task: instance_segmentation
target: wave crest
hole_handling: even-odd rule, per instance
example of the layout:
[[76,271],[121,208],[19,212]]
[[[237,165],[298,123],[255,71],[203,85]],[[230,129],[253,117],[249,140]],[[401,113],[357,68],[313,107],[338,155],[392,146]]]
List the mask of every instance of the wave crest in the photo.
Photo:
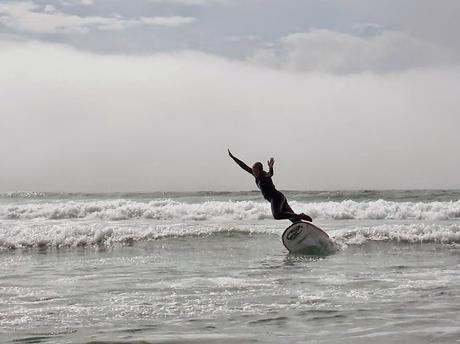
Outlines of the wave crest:
[[338,244],[345,245],[362,245],[371,242],[415,243],[420,244],[425,243],[448,244],[460,244],[460,226],[453,224],[446,226],[436,224],[421,224],[387,224],[376,226],[346,230],[339,230],[334,233],[334,239]]
[[[43,203],[31,203],[8,205],[0,205],[0,219],[26,220],[31,219],[93,219],[116,220],[139,219],[172,220],[194,220],[199,221],[216,219],[247,220],[272,218],[269,204],[261,202],[249,201],[210,201],[199,203],[189,203],[166,199],[146,202],[118,199],[116,200],[82,201],[62,201]],[[327,202],[305,203],[294,201],[290,202],[295,211],[304,212],[317,219],[335,219],[339,220],[350,219],[388,219],[405,220],[409,219],[426,220],[450,220],[460,218],[460,201],[440,202],[397,202],[381,200],[365,202],[348,200],[340,202]]]
[[215,225],[210,226],[175,224],[154,225],[140,224],[122,226],[97,223],[88,223],[72,222],[74,223],[43,224],[29,223],[12,226],[0,226],[0,248],[7,249],[42,248],[83,247],[100,246],[109,247],[138,242],[171,238],[196,237],[206,237],[220,235],[249,235],[256,233],[269,234],[274,232],[266,229],[257,229],[246,227],[223,226]]
[[[0,223],[0,249],[15,249],[41,247],[46,248],[77,247],[96,247],[100,246],[109,247],[145,241],[165,239],[190,237],[205,238],[212,236],[229,236],[240,235],[244,236],[259,235],[275,235],[279,240],[281,246],[281,235],[283,231],[275,222],[271,225],[259,224],[197,223],[150,223],[145,221],[109,223],[105,222],[82,221],[42,222],[31,221],[19,223],[11,222]],[[331,237],[335,248],[344,250],[348,246],[357,246],[378,242],[417,244],[431,243],[436,244],[460,244],[460,226],[456,224],[434,224],[430,223],[388,224],[374,226],[358,227],[349,229],[331,230],[324,228]]]

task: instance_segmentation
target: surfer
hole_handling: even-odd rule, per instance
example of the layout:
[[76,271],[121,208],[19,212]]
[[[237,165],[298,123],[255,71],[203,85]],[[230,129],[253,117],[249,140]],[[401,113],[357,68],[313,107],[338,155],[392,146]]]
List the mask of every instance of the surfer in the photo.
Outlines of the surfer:
[[230,157],[243,169],[255,177],[256,184],[265,199],[271,203],[271,209],[273,216],[276,220],[285,219],[289,219],[292,223],[298,222],[301,220],[312,221],[311,217],[303,213],[297,214],[290,207],[284,194],[277,190],[272,182],[274,159],[272,157],[268,162],[269,171],[267,172],[263,170],[263,166],[261,162],[256,162],[250,167],[233,155],[229,149],[228,152]]

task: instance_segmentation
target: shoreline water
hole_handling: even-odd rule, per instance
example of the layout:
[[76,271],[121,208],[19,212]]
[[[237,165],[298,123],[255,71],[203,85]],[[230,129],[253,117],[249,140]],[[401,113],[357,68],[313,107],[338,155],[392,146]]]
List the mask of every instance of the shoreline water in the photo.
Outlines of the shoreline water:
[[255,342],[266,343],[365,343],[369,342],[452,343],[460,339],[460,240],[460,191],[401,191],[311,193],[295,191],[286,193],[294,209],[312,213],[316,224],[327,231],[340,248],[335,253],[321,257],[290,255],[282,245],[280,235],[289,222],[271,220],[269,205],[256,193],[185,193],[154,197],[150,194],[67,194],[18,197],[0,195],[0,336],[5,343],[89,343],[93,342],[132,343],[138,341],[149,343]]

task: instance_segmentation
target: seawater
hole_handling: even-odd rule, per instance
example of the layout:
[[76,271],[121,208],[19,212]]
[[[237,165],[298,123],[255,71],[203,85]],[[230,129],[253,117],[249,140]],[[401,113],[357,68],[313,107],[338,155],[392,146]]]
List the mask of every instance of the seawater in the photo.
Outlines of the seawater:
[[460,341],[460,190],[399,190],[395,191],[369,191],[285,192],[293,209],[311,215],[315,223],[329,233],[338,250],[326,256],[305,256],[288,254],[279,237],[290,222],[272,220],[269,204],[256,192],[142,193],[84,194],[22,192],[0,194],[0,343],[85,343],[98,342],[121,343],[338,343],[455,343]]

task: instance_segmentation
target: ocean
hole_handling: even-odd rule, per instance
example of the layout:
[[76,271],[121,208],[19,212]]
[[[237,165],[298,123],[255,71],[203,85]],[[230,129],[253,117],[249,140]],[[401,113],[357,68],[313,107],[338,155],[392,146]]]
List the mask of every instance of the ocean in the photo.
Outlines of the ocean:
[[97,194],[20,192],[0,194],[0,343],[377,343],[460,343],[460,190],[397,190],[393,191],[285,191],[293,210],[311,215],[315,224],[325,230],[334,241],[335,249],[327,254],[315,256],[289,254],[281,242],[281,235],[290,222],[272,219],[269,205],[258,192],[132,193]]

